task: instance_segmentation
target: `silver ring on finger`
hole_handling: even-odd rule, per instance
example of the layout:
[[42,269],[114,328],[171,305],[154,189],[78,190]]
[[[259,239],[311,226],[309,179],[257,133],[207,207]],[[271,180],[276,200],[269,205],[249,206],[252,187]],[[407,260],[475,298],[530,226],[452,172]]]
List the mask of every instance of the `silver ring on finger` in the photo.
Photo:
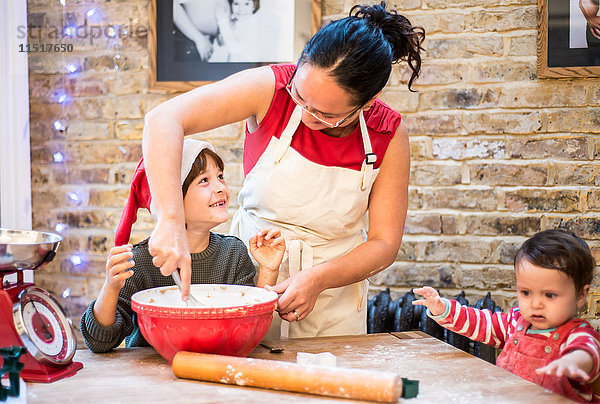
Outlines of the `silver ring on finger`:
[[292,312],[296,318],[296,321],[300,321],[300,315],[296,312],[298,311],[294,310]]

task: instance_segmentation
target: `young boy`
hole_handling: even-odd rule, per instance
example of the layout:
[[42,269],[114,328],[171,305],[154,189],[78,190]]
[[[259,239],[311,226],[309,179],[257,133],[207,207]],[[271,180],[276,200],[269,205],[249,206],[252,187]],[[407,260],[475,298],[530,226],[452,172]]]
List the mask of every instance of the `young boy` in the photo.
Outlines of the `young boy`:
[[581,402],[595,402],[599,399],[593,394],[591,383],[599,375],[600,357],[600,346],[599,335],[588,322],[575,318],[576,311],[584,306],[593,276],[594,260],[586,243],[574,233],[558,230],[548,230],[536,234],[523,244],[516,255],[514,264],[519,305],[506,313],[492,313],[488,310],[483,310],[462,306],[456,301],[443,298],[431,287],[416,288],[414,292],[426,298],[412,303],[426,306],[430,317],[446,328],[472,339],[503,349],[497,360],[497,365],[523,378],[571,399]]
[[[254,286],[255,268],[242,241],[236,237],[220,235],[209,231],[214,227],[229,220],[228,209],[230,193],[223,176],[224,163],[209,143],[187,139],[184,142],[182,164],[182,189],[188,241],[191,254],[191,283],[236,284]],[[138,326],[135,315],[131,308],[131,296],[138,291],[157,287],[174,285],[173,278],[163,276],[155,265],[148,249],[148,239],[134,245],[118,245],[111,249],[106,266],[106,279],[98,298],[89,305],[81,320],[81,332],[89,349],[95,352],[106,352],[116,347],[125,339],[126,346],[149,346]],[[249,241],[250,251],[259,265],[258,286],[275,285],[285,248],[285,242],[279,230],[263,229]],[[136,197],[133,186],[129,197]],[[120,233],[118,239],[124,239]]]

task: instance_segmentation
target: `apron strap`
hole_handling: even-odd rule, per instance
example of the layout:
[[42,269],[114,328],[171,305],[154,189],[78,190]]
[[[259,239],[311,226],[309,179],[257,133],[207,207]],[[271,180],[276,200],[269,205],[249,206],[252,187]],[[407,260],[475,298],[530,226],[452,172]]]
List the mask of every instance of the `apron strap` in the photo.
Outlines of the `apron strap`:
[[314,259],[313,248],[309,244],[299,239],[289,241],[288,252],[289,273],[290,277],[302,270],[311,268],[313,265],[313,257]]
[[278,164],[284,156],[290,145],[294,134],[301,121],[302,108],[299,106],[297,104],[290,118],[286,127],[282,133],[276,146],[274,153],[274,164]]
[[365,155],[365,159],[362,164],[361,171],[363,175],[362,178],[362,182],[360,188],[361,192],[364,192],[366,190],[371,177],[373,176],[374,165],[377,160],[377,157],[375,153],[373,153],[369,135],[364,117],[363,111],[361,109],[359,116],[360,128],[364,147]]

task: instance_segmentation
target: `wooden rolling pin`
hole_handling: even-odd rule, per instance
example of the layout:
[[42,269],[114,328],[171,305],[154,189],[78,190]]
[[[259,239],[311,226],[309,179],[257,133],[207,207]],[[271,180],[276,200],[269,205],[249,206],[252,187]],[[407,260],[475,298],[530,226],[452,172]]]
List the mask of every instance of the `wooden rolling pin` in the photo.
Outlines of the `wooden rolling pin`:
[[397,402],[402,392],[402,384],[399,376],[395,373],[346,368],[328,367],[259,359],[245,358],[180,351],[175,356],[172,363],[174,373],[177,377],[205,381],[256,387],[352,399],[385,402]]

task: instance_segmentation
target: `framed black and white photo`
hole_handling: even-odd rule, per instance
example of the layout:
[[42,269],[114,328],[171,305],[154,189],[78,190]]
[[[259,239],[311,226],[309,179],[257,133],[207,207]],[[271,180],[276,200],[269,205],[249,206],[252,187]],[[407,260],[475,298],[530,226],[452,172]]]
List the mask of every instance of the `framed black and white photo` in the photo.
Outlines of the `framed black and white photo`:
[[320,0],[152,0],[150,8],[150,23],[149,46],[151,62],[150,88],[177,91],[186,91],[201,85],[222,79],[241,70],[273,63],[295,62],[305,44],[320,26],[321,14]]
[[600,27],[599,0],[538,0],[538,63],[537,67],[538,77],[544,78],[561,77],[600,77]]

